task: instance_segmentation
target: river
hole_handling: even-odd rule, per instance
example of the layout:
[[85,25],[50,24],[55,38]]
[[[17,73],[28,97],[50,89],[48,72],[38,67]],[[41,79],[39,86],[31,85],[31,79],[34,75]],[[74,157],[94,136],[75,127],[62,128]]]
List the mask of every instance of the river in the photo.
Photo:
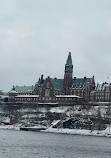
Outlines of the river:
[[0,130],[0,158],[111,158],[111,138],[102,137],[86,136],[73,135],[61,134],[48,133],[34,132],[21,131],[5,130]]

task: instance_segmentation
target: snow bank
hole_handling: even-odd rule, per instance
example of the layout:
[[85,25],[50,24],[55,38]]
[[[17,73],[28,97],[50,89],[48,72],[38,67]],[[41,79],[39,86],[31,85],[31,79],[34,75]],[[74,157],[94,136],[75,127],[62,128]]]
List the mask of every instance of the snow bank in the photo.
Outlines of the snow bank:
[[14,125],[0,125],[0,129],[15,130],[20,130],[20,128],[21,124],[16,124]]
[[52,113],[55,113],[53,112],[58,113],[65,113],[68,109],[68,107],[61,108],[59,107],[53,107],[55,108],[51,108],[49,111]]
[[51,127],[49,128],[43,132],[57,133],[71,134],[80,135],[95,136],[104,136],[111,137],[111,126],[110,128],[108,127],[104,130],[100,131],[96,130],[90,131],[92,130],[88,130],[82,129],[83,130],[79,129],[69,129],[57,128],[53,128]]

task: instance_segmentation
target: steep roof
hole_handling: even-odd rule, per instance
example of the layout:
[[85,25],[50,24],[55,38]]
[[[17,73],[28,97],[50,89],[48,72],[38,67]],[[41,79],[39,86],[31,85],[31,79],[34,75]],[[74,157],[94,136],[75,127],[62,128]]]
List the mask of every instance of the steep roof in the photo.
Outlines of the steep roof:
[[95,91],[104,91],[106,87],[110,87],[111,85],[107,83],[102,83],[104,84],[97,84],[96,88],[95,86]]
[[66,65],[71,66],[72,66],[72,60],[71,53],[70,51],[67,59],[66,64]]
[[[92,80],[92,78],[76,78],[72,79],[72,84],[70,88],[85,88],[86,84],[86,83],[91,84]],[[62,92],[66,91],[64,89],[63,82],[64,84],[64,79],[51,79],[52,84],[54,88],[54,90],[64,91]]]
[[35,86],[31,85],[33,86],[17,86],[15,87],[15,91],[19,93],[21,92],[25,93],[28,92],[32,92],[34,90]]
[[96,88],[95,86],[95,91],[103,91],[105,87],[104,84],[97,84]]
[[64,89],[63,85],[64,79],[52,79],[51,77],[51,82],[54,88],[54,90],[56,90],[63,91],[64,93]]
[[85,88],[86,84],[87,83],[91,84],[92,80],[92,78],[88,78],[84,77],[85,78],[76,78],[72,79],[72,84],[71,88]]
[[71,53],[70,51],[65,65],[65,72],[71,72],[72,73],[73,72],[73,68],[72,61]]

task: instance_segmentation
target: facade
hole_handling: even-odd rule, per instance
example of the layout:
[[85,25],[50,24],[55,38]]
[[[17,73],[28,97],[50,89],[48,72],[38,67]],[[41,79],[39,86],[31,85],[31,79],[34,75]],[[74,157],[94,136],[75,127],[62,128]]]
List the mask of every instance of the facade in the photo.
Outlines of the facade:
[[[12,91],[16,91],[17,95],[14,94],[14,101],[19,102],[23,102],[27,101],[36,102],[42,104],[48,103],[59,104],[66,104],[70,105],[72,104],[86,102],[90,101],[90,94],[95,88],[95,84],[94,75],[92,78],[82,77],[84,78],[79,78],[73,77],[73,67],[71,53],[69,52],[67,60],[65,66],[64,77],[63,79],[53,78],[48,77],[45,79],[44,79],[42,74],[40,79],[39,77],[39,81],[34,85],[36,86],[26,87],[28,86],[18,87],[20,86],[13,87]],[[12,94],[10,90],[9,95],[10,97],[8,98],[12,98],[13,92]]]
[[111,84],[109,84],[105,82],[106,83],[101,84],[97,84],[97,85],[94,90],[90,93],[90,99],[91,101],[100,102],[111,102]]

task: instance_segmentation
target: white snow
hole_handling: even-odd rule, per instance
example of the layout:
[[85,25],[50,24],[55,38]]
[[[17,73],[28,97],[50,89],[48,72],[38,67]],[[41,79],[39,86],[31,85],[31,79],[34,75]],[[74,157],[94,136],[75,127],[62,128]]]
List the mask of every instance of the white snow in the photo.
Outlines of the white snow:
[[35,114],[31,114],[27,115],[28,114],[24,115],[23,114],[22,118],[36,118],[38,116]]
[[44,132],[55,133],[62,133],[66,134],[64,133],[69,134],[82,135],[97,136],[102,136],[111,137],[111,126],[110,128],[108,127],[104,130],[100,131],[96,130],[91,131],[93,130],[89,130],[81,129],[83,130],[79,129],[70,129],[56,128],[52,128],[52,125],[51,127],[44,131]]
[[53,112],[58,113],[64,113],[69,109],[67,107],[61,108],[63,107],[59,108],[61,107],[54,107],[56,108],[52,108],[49,110],[51,113],[55,113]]
[[57,105],[59,103],[53,103],[49,102],[47,103],[38,103],[38,105],[46,105],[44,104],[49,105]]
[[0,129],[4,129],[13,130],[20,130],[20,128],[21,124],[16,124],[12,125],[0,125]]
[[13,90],[8,93],[12,93],[19,94],[15,91]]
[[56,95],[56,97],[69,98],[82,98],[76,95]]
[[25,98],[23,97],[28,98],[38,98],[40,96],[38,95],[20,95],[16,96],[16,98],[20,98],[18,97],[22,98],[20,97]]
[[[67,129],[59,128],[52,128],[53,126],[60,122],[60,120],[57,120],[53,121],[53,122],[49,128],[45,130],[41,130],[42,132],[53,133],[61,133],[68,134],[81,135],[96,136],[102,136],[111,137],[111,126],[106,126],[108,127],[104,130],[98,131],[100,130],[93,130],[77,129],[69,129],[65,128]],[[21,124],[16,124],[12,125],[0,125],[0,129],[16,130],[20,130]],[[47,127],[42,125],[39,125],[35,126],[30,126],[31,129],[45,128]]]
[[10,118],[8,117],[4,120],[3,121],[3,122],[8,123],[10,122]]
[[51,123],[51,127],[49,128],[51,128],[55,125],[61,121],[59,120],[55,120]]

